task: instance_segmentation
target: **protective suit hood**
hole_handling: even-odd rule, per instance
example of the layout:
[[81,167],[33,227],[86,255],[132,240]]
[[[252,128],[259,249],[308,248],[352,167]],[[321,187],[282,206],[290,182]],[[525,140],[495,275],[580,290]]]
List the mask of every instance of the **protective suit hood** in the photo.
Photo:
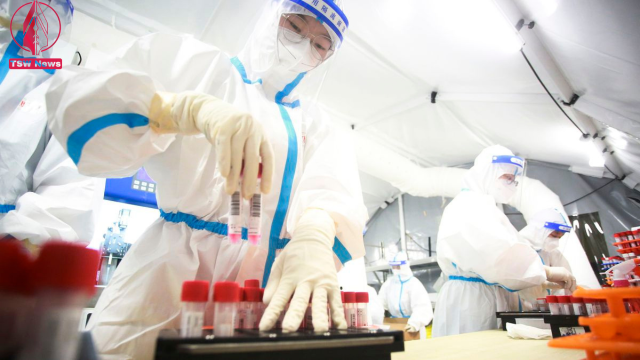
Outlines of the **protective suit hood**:
[[[348,25],[348,20],[342,11],[340,2],[332,0],[315,1],[305,0],[283,0],[279,1],[271,1],[265,7],[252,35],[238,56],[244,67],[248,78],[252,81],[260,81],[268,99],[293,103],[298,97],[303,79],[305,83],[311,82],[309,93],[317,92],[331,61],[341,44]],[[323,61],[317,61],[308,56],[303,56],[305,51],[309,52],[308,41],[298,44],[292,44],[285,39],[282,34],[282,29],[279,25],[280,19],[283,14],[296,14],[310,16],[319,20],[327,30],[334,45],[333,55]],[[313,72],[318,81],[308,81],[308,72]]]
[[499,179],[502,175],[511,174],[518,178],[522,175],[524,166],[524,160],[516,156],[508,149],[499,145],[494,145],[484,149],[476,158],[473,166],[465,175],[463,179],[463,189],[472,191],[491,196],[496,202],[507,203],[516,192],[517,182],[512,184],[508,184]]
[[520,231],[520,233],[531,245],[536,251],[551,251],[557,248],[559,243],[559,238],[551,238],[549,235],[554,231],[569,232],[571,228],[568,221],[562,213],[556,209],[546,209],[536,213],[527,226]]
[[394,266],[400,266],[400,270],[392,269],[393,274],[395,279],[403,282],[408,280],[413,277],[413,273],[410,268],[410,264],[407,258],[407,254],[403,252],[399,252],[389,261],[389,265],[393,267]]

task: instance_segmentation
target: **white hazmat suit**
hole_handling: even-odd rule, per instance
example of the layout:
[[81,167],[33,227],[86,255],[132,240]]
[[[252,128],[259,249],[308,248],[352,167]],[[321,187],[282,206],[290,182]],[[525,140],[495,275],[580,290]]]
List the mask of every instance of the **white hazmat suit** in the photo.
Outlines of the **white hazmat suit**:
[[[527,226],[520,231],[520,235],[529,242],[532,247],[538,254],[543,265],[557,267],[561,267],[571,271],[571,268],[568,261],[558,249],[560,238],[549,236],[555,231],[562,233],[568,233],[572,229],[568,221],[562,213],[556,209],[545,209],[535,214]],[[528,310],[532,308],[532,304],[539,298],[548,295],[564,295],[564,289],[561,289],[553,291],[542,286],[538,286],[522,290],[519,294],[523,309]]]
[[[0,16],[4,19],[0,27],[0,50],[2,59],[0,63],[0,235],[8,234],[20,240],[27,240],[34,245],[41,245],[44,241],[53,238],[71,241],[91,241],[104,191],[104,180],[80,175],[75,165],[47,127],[47,116],[44,96],[49,86],[48,80],[55,70],[37,70],[9,69],[9,59],[29,57],[14,41],[8,26],[4,27],[4,20],[9,19],[20,6],[27,4],[14,16],[14,25],[19,24],[20,29],[28,11],[28,2],[0,3]],[[67,1],[55,1],[47,3],[57,11],[65,29],[70,27],[72,12]],[[18,44],[24,41],[23,31],[14,30],[13,34]],[[47,50],[45,56],[51,55]]]
[[[343,14],[330,18],[320,14],[318,6],[337,12],[335,4],[322,1],[285,1],[280,4],[270,2],[247,45],[237,57],[230,57],[219,49],[186,36],[155,34],[137,39],[93,70],[70,67],[58,72],[47,96],[51,128],[83,174],[104,177],[131,176],[142,166],[157,183],[157,197],[161,215],[130,249],[99,300],[89,326],[102,358],[147,360],[153,358],[156,336],[160,329],[179,327],[181,283],[186,280],[235,281],[258,278],[264,287],[269,280],[264,299],[272,297],[277,306],[284,305],[299,282],[285,280],[289,273],[309,269],[327,272],[319,274],[334,309],[336,295],[340,308],[334,312],[334,324],[341,307],[335,266],[364,254],[362,232],[367,214],[362,200],[355,156],[346,139],[318,116],[311,117],[307,102],[299,99],[296,90],[312,67],[305,62],[282,60],[282,30],[278,25],[282,14],[312,12],[323,19],[336,45],[342,40],[343,27],[338,42],[336,21],[343,25]],[[208,134],[155,131],[150,117],[151,101],[160,91],[177,94],[178,98],[189,99],[188,91],[211,95],[226,102],[225,111],[232,112],[234,108],[251,115],[242,118],[260,130],[272,146],[275,163],[270,193],[262,196],[262,241],[258,247],[248,244],[245,229],[240,243],[231,243],[226,236],[230,197],[225,190],[225,181],[216,162],[218,148],[209,141]],[[319,288],[297,287],[296,297],[304,298],[305,309],[312,289],[316,326],[315,305],[322,306]],[[316,266],[314,254],[302,253],[294,243],[306,244],[324,257],[321,266]],[[323,220],[323,226],[315,231],[308,224]],[[302,234],[295,233],[301,220],[305,220]],[[274,309],[268,310],[263,318],[273,318]],[[176,104],[172,105],[171,116],[176,115]],[[192,106],[181,109],[187,112],[196,110]],[[274,278],[279,284],[270,290]],[[289,254],[285,263],[277,261]]]
[[514,156],[511,151],[501,146],[496,145],[485,149],[476,158],[473,166],[465,176],[463,191],[445,208],[438,233],[437,254],[438,264],[448,278],[440,292],[436,305],[433,332],[434,337],[458,334],[497,328],[496,311],[517,310],[517,297],[510,292],[542,284],[546,280],[545,269],[537,254],[528,243],[520,239],[517,231],[496,205],[496,201],[505,202],[515,193],[517,181],[509,185],[500,179],[505,174],[515,174],[517,180],[524,164],[523,160]]
[[419,331],[421,340],[426,338],[426,327],[433,320],[433,310],[429,296],[423,284],[418,279],[414,277],[405,253],[400,252],[389,262],[391,266],[400,266],[399,270],[392,269],[394,275],[387,279],[380,289],[379,296],[384,308],[394,317],[401,318],[408,318],[407,324],[407,328],[411,327],[413,331]]

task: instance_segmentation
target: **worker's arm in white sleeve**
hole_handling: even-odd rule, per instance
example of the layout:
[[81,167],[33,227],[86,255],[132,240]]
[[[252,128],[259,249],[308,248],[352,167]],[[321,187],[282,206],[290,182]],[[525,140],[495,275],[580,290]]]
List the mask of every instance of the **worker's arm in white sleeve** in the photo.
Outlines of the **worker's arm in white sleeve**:
[[412,314],[407,323],[417,329],[425,328],[433,319],[433,311],[429,295],[425,288],[419,280],[415,277],[411,279],[411,288],[410,293]]
[[[384,282],[382,285],[378,294],[378,297],[383,308],[383,310],[388,310],[388,306],[387,297],[389,286],[388,287],[388,282]],[[384,311],[383,312],[384,315]]]
[[384,309],[382,304],[374,288],[370,286],[367,286],[367,290],[369,294],[369,301],[368,310],[371,317],[371,324],[378,325],[383,324],[384,316]]
[[39,162],[33,174],[33,191],[25,193],[17,199],[16,208],[5,215],[0,221],[0,233],[7,233],[20,240],[28,239],[32,244],[38,245],[49,239],[59,239],[71,241],[91,241],[104,192],[104,180],[84,176],[79,174],[75,165],[55,138],[51,137]]
[[[492,204],[480,204],[476,207],[472,206],[458,206],[458,216],[454,219],[447,220],[456,222],[446,227],[456,229],[455,235],[446,237],[446,241],[442,241],[442,255],[445,255],[463,271],[475,273],[487,282],[499,284],[510,290],[518,290],[543,284],[546,279],[545,269],[538,255],[528,243],[519,240],[517,231],[510,225],[505,217],[506,224],[500,221],[504,214],[495,214],[500,211]],[[443,223],[446,219],[446,212],[443,218]]]
[[298,165],[303,167],[302,175],[292,200],[288,213],[287,230],[290,234],[294,233],[297,221],[306,209],[315,208],[324,210],[331,216],[336,224],[336,239],[333,246],[334,253],[339,261],[337,267],[349,260],[364,256],[363,229],[368,216],[363,202],[355,153],[351,145],[352,141],[348,135],[332,127],[318,116],[310,125],[306,135],[306,145],[303,145],[303,163]]
[[[124,177],[132,175],[151,157],[166,150],[176,137],[175,133],[160,134],[149,127],[149,112],[152,99],[157,91],[170,91],[177,92],[186,90],[182,84],[192,83],[190,77],[203,75],[195,71],[178,71],[177,69],[207,68],[220,54],[216,49],[202,49],[202,56],[181,60],[181,49],[195,45],[195,41],[184,37],[159,34],[154,34],[136,40],[102,62],[93,70],[71,66],[56,71],[46,97],[49,125],[53,133],[83,174],[102,177]],[[180,67],[174,66],[177,61],[182,62]]]

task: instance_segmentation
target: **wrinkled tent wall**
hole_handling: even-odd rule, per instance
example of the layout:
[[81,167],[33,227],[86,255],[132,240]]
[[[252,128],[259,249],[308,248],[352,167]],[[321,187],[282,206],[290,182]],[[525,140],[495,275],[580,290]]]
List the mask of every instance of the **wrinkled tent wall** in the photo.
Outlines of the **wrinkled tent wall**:
[[[631,195],[640,198],[640,193],[629,189],[619,181],[608,179],[598,179],[575,174],[567,170],[568,167],[539,162],[529,162],[526,175],[531,178],[540,180],[551,190],[557,194],[563,204],[571,202],[608,183],[609,184],[593,194],[565,207],[566,212],[570,215],[594,212],[599,212],[611,255],[615,253],[613,245],[613,233],[623,231],[631,227],[640,225],[640,208],[626,198]],[[424,240],[431,235],[432,249],[436,250],[437,238],[437,225],[444,209],[451,199],[441,197],[421,198],[404,194],[406,229],[409,233],[420,233],[425,235]],[[379,257],[379,247],[381,242],[387,246],[397,242],[399,238],[399,223],[397,201],[384,209],[369,223],[367,232],[364,237],[367,248],[367,262],[372,265]],[[526,223],[522,215],[510,207],[505,207],[505,211],[516,228],[521,229]],[[369,284],[375,284],[378,280],[370,273],[368,277]],[[409,251],[410,260],[418,258],[415,252]],[[564,240],[560,250],[568,251]],[[429,245],[423,241],[419,244],[425,248]],[[430,289],[433,284],[429,282],[424,285]]]

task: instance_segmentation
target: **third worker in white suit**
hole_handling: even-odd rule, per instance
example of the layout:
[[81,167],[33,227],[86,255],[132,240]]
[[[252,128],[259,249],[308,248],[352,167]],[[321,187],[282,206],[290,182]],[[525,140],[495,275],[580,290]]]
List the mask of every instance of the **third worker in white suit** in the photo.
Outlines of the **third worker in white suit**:
[[[526,226],[520,231],[520,235],[530,243],[532,247],[538,254],[543,265],[564,268],[571,272],[570,264],[558,248],[560,240],[564,235],[570,232],[572,228],[569,223],[564,214],[556,209],[545,209],[536,213]],[[519,292],[521,302],[524,310],[528,310],[532,308],[532,304],[538,298],[553,294],[564,295],[564,289],[556,290],[548,289],[543,286],[539,286],[526,289]]]
[[[56,72],[47,96],[50,127],[83,174],[101,177],[131,177],[142,165],[157,182],[157,198],[161,216],[141,236],[123,260],[99,300],[88,325],[102,358],[152,360],[158,331],[180,327],[180,287],[185,280],[232,281],[259,278],[269,305],[259,325],[262,331],[273,327],[290,298],[291,302],[282,324],[284,332],[297,330],[313,294],[313,325],[316,330],[328,329],[327,302],[330,307],[334,326],[346,328],[335,267],[364,254],[362,231],[367,215],[363,203],[354,152],[348,140],[312,112],[312,104],[297,95],[304,85],[311,95],[320,90],[309,88],[314,77],[322,79],[329,62],[341,46],[349,22],[336,2],[319,0],[268,1],[248,43],[236,58],[189,36],[154,34],[137,39],[91,70],[70,66]],[[240,189],[246,206],[254,193],[262,193],[262,240],[258,247],[248,244],[246,227],[237,243],[228,237],[228,220],[238,206],[230,206],[231,195]],[[260,162],[263,168],[260,188],[256,190]]]
[[552,282],[561,283],[568,288],[575,288],[575,279],[565,268],[543,266],[538,255],[526,241],[522,239],[505,214],[497,207],[495,203],[508,203],[515,193],[524,169],[524,160],[502,146],[494,145],[483,150],[475,160],[472,168],[465,174],[462,192],[445,208],[438,233],[437,254],[438,263],[448,280],[440,291],[436,305],[433,332],[433,337],[460,334],[497,328],[496,311],[517,310],[517,296],[513,295],[515,291]]
[[433,310],[429,296],[423,284],[418,279],[414,277],[409,262],[405,253],[401,252],[394,256],[394,258],[388,262],[392,268],[393,276],[387,279],[380,289],[379,296],[384,308],[394,317],[401,318],[409,318],[405,330],[409,332],[420,332],[420,339],[426,339],[426,326],[433,320]]

